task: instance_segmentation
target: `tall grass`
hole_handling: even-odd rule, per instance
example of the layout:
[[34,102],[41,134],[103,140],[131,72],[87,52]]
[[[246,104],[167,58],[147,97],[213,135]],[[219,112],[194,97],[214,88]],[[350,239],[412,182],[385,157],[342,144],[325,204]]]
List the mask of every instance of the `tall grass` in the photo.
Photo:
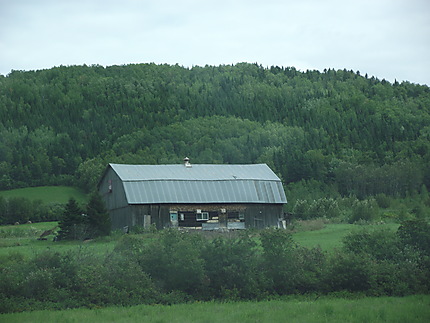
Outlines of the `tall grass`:
[[211,302],[173,305],[169,306],[153,305],[142,305],[130,307],[110,307],[102,309],[78,309],[58,311],[39,311],[0,315],[0,321],[13,323],[14,322],[128,322],[165,323],[184,322],[271,322],[301,322],[314,323],[328,322],[332,323],[357,322],[373,323],[371,322],[414,323],[430,322],[430,295],[416,295],[401,298],[392,297],[350,299],[338,298],[334,299],[326,298],[315,299],[298,297],[288,300],[278,300],[255,302],[245,302],[223,303]]

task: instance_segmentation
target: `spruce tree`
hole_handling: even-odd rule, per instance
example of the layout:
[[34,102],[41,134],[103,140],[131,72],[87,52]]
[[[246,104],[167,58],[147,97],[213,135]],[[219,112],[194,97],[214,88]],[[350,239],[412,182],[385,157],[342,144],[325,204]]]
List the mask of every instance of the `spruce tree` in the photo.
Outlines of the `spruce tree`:
[[59,224],[60,230],[58,234],[58,240],[72,240],[83,239],[85,235],[85,217],[82,210],[74,198],[70,198],[68,202],[65,207],[62,220]]
[[109,215],[102,200],[100,196],[97,192],[93,192],[91,196],[86,208],[87,216],[88,229],[91,237],[105,236],[110,234],[111,227],[111,223]]

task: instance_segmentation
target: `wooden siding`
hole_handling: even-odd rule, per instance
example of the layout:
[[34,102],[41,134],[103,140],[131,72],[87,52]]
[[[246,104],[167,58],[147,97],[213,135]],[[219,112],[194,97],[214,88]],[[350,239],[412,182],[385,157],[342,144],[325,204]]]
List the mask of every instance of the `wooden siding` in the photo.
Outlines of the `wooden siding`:
[[112,169],[108,169],[107,173],[105,175],[99,185],[99,193],[105,203],[106,208],[109,210],[114,210],[126,207],[128,206],[128,202],[125,194],[124,187],[122,182],[118,176]]
[[[176,205],[163,204],[159,205],[130,205],[126,207],[110,211],[113,229],[120,229],[126,226],[130,227],[135,225],[144,226],[148,226],[148,220],[150,216],[150,223],[156,226],[157,230],[173,226],[170,220],[170,212],[175,210],[178,214],[178,223],[179,227],[201,227],[203,223],[210,222],[214,220],[222,222],[222,216],[221,209],[226,209],[226,221],[235,222],[244,222],[246,228],[264,228],[278,225],[279,219],[283,218],[283,212],[282,205],[274,204],[254,204],[250,205],[244,204],[234,204],[230,205],[222,204]],[[209,220],[198,221],[196,218],[197,209],[209,213]],[[244,214],[244,220],[239,219],[239,214]],[[184,219],[181,221],[181,214],[184,214]]]

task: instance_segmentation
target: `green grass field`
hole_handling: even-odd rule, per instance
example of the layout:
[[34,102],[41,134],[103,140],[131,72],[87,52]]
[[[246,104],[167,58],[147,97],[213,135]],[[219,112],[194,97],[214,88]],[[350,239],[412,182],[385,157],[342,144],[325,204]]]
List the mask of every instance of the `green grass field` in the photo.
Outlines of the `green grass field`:
[[185,304],[167,306],[155,305],[142,305],[130,307],[111,307],[100,309],[75,309],[59,311],[38,311],[0,315],[0,322],[128,322],[162,323],[185,322],[269,322],[301,322],[314,323],[328,322],[332,323],[357,322],[366,322],[417,323],[430,322],[430,295],[415,295],[401,298],[392,297],[349,299],[335,298],[321,298],[317,299],[296,297],[288,300],[278,300],[255,302],[218,303],[214,302]]
[[[77,248],[83,249],[100,254],[113,250],[117,239],[120,235],[117,234],[107,238],[84,242],[80,241],[69,241],[53,242],[54,235],[47,236],[47,240],[36,240],[45,231],[51,229],[57,226],[58,222],[45,222],[39,223],[17,225],[0,226],[0,257],[5,256],[11,252],[17,252],[26,256],[30,256],[45,250],[56,250],[61,252]],[[318,247],[325,251],[330,251],[340,247],[343,237],[354,231],[360,230],[364,227],[370,230],[381,228],[396,231],[399,224],[391,223],[380,225],[369,225],[365,226],[352,224],[325,224],[317,229],[313,228],[309,228],[305,225],[296,232],[293,232],[293,240],[301,246],[309,248]]]
[[88,241],[69,241],[53,242],[54,235],[46,236],[47,240],[37,240],[44,231],[49,230],[57,226],[58,222],[42,222],[44,223],[39,223],[16,225],[0,226],[0,258],[6,256],[11,253],[19,253],[26,257],[30,257],[38,253],[48,250],[54,250],[60,252],[65,252],[69,250],[79,250],[99,254],[103,254],[112,251],[116,242],[116,237],[114,236],[103,239]]
[[363,227],[370,230],[383,228],[388,230],[395,231],[399,228],[399,224],[393,223],[385,223],[387,224],[373,225],[365,225],[367,226],[352,224],[324,224],[321,228],[314,230],[304,230],[293,233],[293,239],[301,246],[310,248],[315,247],[319,247],[325,251],[329,251],[341,246],[341,242],[343,238],[350,233],[363,229]]
[[65,186],[44,186],[42,187],[32,187],[17,189],[2,191],[0,191],[0,195],[6,198],[17,197],[22,197],[26,198],[30,200],[40,200],[45,203],[66,203],[72,197],[76,199],[78,203],[87,203],[87,197],[85,193],[80,190],[76,188]]

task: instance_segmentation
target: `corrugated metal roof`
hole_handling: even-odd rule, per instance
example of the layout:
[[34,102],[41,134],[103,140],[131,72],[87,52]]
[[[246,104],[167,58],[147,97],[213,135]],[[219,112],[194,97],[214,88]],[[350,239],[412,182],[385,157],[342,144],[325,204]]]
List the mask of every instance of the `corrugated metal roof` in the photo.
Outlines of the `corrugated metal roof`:
[[146,180],[229,180],[233,179],[260,180],[279,180],[275,173],[265,164],[233,165],[201,164],[194,164],[190,167],[186,167],[182,164],[168,165],[136,165],[114,164],[109,164],[123,181],[128,181],[133,180],[137,181]]
[[129,204],[183,203],[270,203],[281,204],[287,202],[281,181],[266,164],[246,165],[207,165],[197,164],[187,168],[183,165],[131,165],[109,164],[122,180],[127,198]]

